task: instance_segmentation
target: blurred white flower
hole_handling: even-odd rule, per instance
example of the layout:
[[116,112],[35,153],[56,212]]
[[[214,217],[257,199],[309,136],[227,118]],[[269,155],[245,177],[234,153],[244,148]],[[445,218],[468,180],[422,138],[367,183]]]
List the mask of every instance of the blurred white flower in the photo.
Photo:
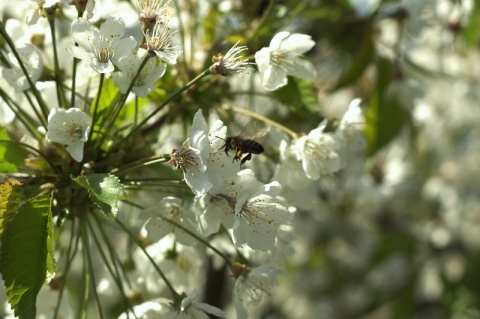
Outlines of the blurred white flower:
[[167,196],[160,201],[158,205],[145,209],[140,213],[139,218],[146,221],[144,227],[147,232],[147,237],[153,241],[157,241],[171,233],[175,234],[175,237],[178,242],[185,245],[191,245],[196,243],[195,239],[189,234],[175,225],[167,221],[167,219],[193,232],[195,232],[193,222],[194,218],[192,212],[184,207],[181,199],[175,197]]
[[286,85],[288,81],[287,75],[294,76],[304,79],[310,79],[314,77],[315,73],[313,65],[309,61],[298,58],[299,56],[310,50],[315,44],[309,35],[286,32],[279,32],[272,39],[269,47],[263,48],[255,54],[255,59],[262,77],[262,85],[267,90],[272,91]]
[[[15,48],[32,82],[35,83],[41,76],[43,69],[43,60],[38,50],[32,44],[26,44],[19,48]],[[18,61],[12,53],[8,53],[8,58],[11,68],[2,68],[2,77],[17,91],[24,91],[30,88],[30,85]]]
[[267,263],[251,269],[245,269],[237,278],[234,290],[234,303],[237,313],[237,318],[247,318],[248,315],[244,306],[253,306],[258,304],[261,300],[264,294],[271,295],[274,286],[278,286],[278,282],[277,277],[280,275],[287,275],[287,272],[283,269],[278,267],[271,263]]
[[330,133],[323,133],[327,122],[323,121],[319,126],[319,127],[311,131],[307,136],[303,136],[298,139],[295,144],[295,149],[297,157],[297,160],[301,160],[303,169],[306,175],[310,179],[315,180],[319,179],[322,175],[331,174],[341,169],[341,164],[342,162],[339,153],[341,151],[342,143],[339,137]]
[[376,10],[378,9],[380,2],[380,0],[349,0],[350,4],[353,8],[358,17],[366,17],[370,15]]
[[173,164],[176,168],[183,170],[185,181],[197,197],[206,194],[213,186],[208,177],[206,164],[211,150],[207,136],[208,126],[201,110],[198,110],[194,117],[188,141],[190,142],[190,147],[173,151],[169,163]]
[[131,310],[130,310],[121,314],[117,319],[128,319],[133,317],[135,318],[148,319],[152,319],[165,318],[166,315],[172,311],[171,303],[172,301],[167,299],[161,298],[157,298],[159,299],[151,300],[147,301],[133,307],[133,314]]
[[114,67],[113,63],[117,63],[131,53],[131,51],[136,45],[136,40],[132,37],[122,38],[125,30],[125,25],[122,19],[117,19],[113,17],[109,17],[101,26],[99,29],[86,19],[82,18],[73,21],[71,27],[73,39],[80,45],[67,47],[67,51],[77,58],[89,62],[92,69],[100,73],[106,73],[114,71]]
[[27,25],[32,25],[37,23],[39,18],[42,17],[43,9],[46,9],[51,8],[56,5],[60,1],[58,0],[33,0],[31,1],[36,3],[36,7],[30,10],[27,15],[26,20]]
[[59,108],[55,108],[50,111],[48,118],[48,129],[46,137],[48,141],[67,145],[66,149],[77,162],[81,162],[83,159],[83,150],[84,144],[88,139],[90,129],[89,116],[77,108],[71,108],[67,110]]
[[158,16],[170,16],[172,9],[169,5],[170,0],[135,0],[134,4],[140,12],[140,16],[139,19],[146,25],[153,25],[157,20]]
[[245,243],[254,250],[269,250],[274,246],[278,228],[281,224],[288,222],[291,216],[286,207],[277,198],[281,188],[280,184],[275,181],[258,188],[251,197],[247,192],[239,192],[236,197],[235,210],[235,219],[233,227],[233,233],[235,245],[240,246]]
[[220,317],[226,316],[226,312],[218,308],[205,303],[195,302],[193,301],[197,298],[198,294],[194,289],[187,297],[182,300],[180,309],[176,311],[170,313],[164,318],[169,319],[206,319],[210,318],[207,314],[211,314],[215,316]]
[[[137,53],[129,55],[117,63],[117,65],[120,70],[119,72],[114,72],[112,75],[113,80],[121,92],[125,94],[133,79],[137,73],[142,62],[147,56],[145,50],[139,49]],[[156,59],[150,59],[142,69],[132,88],[132,92],[141,98],[145,97],[153,90],[156,81],[164,75],[166,68],[166,64],[157,64]]]
[[232,75],[240,75],[248,74],[247,70],[251,70],[252,69],[251,65],[254,63],[248,62],[249,58],[242,58],[240,53],[249,49],[245,46],[237,46],[239,42],[237,42],[224,56],[220,53],[217,55],[212,57],[212,62],[214,62],[209,69],[211,73],[221,75],[225,77]]
[[149,54],[158,56],[160,59],[169,64],[175,64],[178,57],[182,52],[180,45],[172,45],[172,38],[175,32],[170,32],[170,28],[167,26],[167,22],[158,18],[155,24],[153,30],[146,30],[145,35],[146,42],[143,47],[148,51]]

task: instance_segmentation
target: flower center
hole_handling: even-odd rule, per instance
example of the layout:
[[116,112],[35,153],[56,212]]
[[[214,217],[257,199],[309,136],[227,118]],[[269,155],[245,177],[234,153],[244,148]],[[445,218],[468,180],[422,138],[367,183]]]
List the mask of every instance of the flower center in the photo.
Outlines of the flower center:
[[97,60],[102,63],[106,63],[107,62],[112,58],[114,54],[114,50],[111,49],[112,42],[105,37],[105,35],[101,34],[98,39],[98,42],[96,43],[94,52],[96,60]]

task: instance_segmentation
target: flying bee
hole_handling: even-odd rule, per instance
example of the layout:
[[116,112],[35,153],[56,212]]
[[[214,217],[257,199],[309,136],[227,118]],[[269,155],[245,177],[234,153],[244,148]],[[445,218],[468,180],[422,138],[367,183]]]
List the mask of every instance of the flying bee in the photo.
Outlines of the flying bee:
[[[220,149],[224,149],[226,155],[229,156],[228,154],[230,150],[235,150],[235,156],[232,161],[241,160],[240,166],[252,158],[252,154],[261,154],[264,150],[263,146],[258,142],[270,131],[270,127],[262,127],[257,130],[256,122],[250,122],[242,131],[239,135],[235,136],[227,137],[224,139],[225,143]],[[241,159],[243,155],[244,153],[248,153],[243,159]]]

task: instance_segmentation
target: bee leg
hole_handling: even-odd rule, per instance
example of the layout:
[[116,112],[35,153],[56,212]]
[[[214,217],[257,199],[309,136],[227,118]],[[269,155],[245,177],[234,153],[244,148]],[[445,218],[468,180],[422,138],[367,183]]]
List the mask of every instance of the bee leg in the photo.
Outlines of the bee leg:
[[248,155],[243,158],[240,165],[242,165],[247,161],[251,160],[252,156],[250,152]]

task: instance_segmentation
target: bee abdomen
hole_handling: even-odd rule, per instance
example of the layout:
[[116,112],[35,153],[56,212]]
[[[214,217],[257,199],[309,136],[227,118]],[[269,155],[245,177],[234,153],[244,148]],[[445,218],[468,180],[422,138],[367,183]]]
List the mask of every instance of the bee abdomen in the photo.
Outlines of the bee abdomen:
[[248,153],[259,154],[265,151],[262,145],[255,141],[251,140],[245,140],[243,146],[244,152]]

